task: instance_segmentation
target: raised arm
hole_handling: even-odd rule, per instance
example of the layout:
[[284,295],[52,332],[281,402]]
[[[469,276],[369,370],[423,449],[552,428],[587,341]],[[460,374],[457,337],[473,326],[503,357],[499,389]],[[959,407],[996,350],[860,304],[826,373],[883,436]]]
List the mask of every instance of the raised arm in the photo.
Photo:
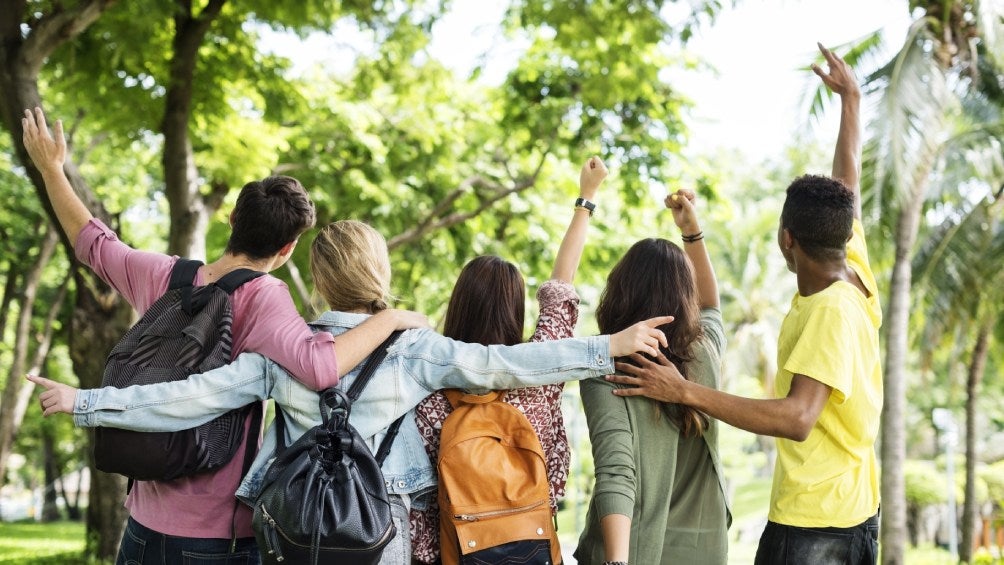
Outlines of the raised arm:
[[828,71],[824,72],[818,65],[813,65],[812,69],[833,92],[841,97],[841,114],[839,130],[834,155],[831,176],[841,181],[855,194],[855,218],[860,219],[862,214],[861,209],[860,183],[861,149],[860,122],[860,90],[852,68],[842,59],[821,45],[817,44],[828,65]]
[[48,196],[61,226],[70,242],[75,242],[80,231],[90,220],[93,216],[73,190],[63,170],[67,149],[61,121],[57,120],[50,135],[43,110],[37,107],[33,110],[25,110],[22,120],[23,142],[28,153],[43,179]]
[[596,194],[602,182],[609,172],[600,158],[593,156],[583,166],[580,172],[579,183],[579,198],[587,203],[586,206],[578,205],[573,209],[572,219],[561,243],[555,261],[551,277],[572,284],[584,247],[589,221],[593,211],[586,207],[594,203]]
[[675,224],[680,228],[683,237],[683,248],[693,264],[699,304],[700,308],[719,308],[719,296],[716,276],[706,248],[703,235],[694,205],[696,198],[694,191],[687,189],[682,189],[673,194],[666,197],[665,204],[672,212]]

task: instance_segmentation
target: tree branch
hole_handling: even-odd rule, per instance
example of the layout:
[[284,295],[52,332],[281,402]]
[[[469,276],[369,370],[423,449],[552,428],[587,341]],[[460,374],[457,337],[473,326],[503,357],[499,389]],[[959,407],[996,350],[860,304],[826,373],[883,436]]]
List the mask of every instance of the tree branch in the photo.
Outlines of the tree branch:
[[210,193],[201,195],[205,206],[211,210],[217,210],[222,204],[226,196],[230,190],[230,185],[223,181],[215,180],[210,183]]
[[[438,203],[428,215],[414,227],[390,238],[387,245],[390,250],[415,242],[431,232],[458,224],[475,217],[491,207],[497,202],[509,196],[523,191],[535,185],[548,155],[551,151],[545,150],[533,172],[528,176],[520,180],[516,180],[512,186],[505,188],[481,176],[470,177]],[[479,186],[491,189],[493,193],[490,197],[480,198],[478,207],[473,210],[444,215],[468,189]]]
[[90,0],[82,2],[70,10],[64,10],[58,2],[51,12],[42,17],[28,35],[21,50],[21,60],[27,72],[27,76],[36,77],[46,58],[62,44],[76,37],[98,19],[105,10],[113,4],[116,0]]

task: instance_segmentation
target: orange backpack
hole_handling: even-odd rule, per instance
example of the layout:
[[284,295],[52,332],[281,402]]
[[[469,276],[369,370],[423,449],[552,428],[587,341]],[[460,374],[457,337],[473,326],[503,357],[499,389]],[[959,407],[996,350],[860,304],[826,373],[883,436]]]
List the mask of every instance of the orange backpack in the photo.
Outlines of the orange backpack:
[[455,410],[443,422],[438,465],[442,565],[492,564],[553,565],[561,563],[561,554],[551,509],[546,461],[540,441],[528,420],[519,410],[501,399],[503,392],[497,391],[482,395],[472,395],[456,389],[443,391]]

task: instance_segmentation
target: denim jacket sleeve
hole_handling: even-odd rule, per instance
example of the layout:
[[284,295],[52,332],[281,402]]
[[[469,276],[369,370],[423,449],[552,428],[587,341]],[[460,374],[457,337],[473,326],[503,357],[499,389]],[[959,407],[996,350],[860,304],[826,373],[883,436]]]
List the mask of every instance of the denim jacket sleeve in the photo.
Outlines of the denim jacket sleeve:
[[430,330],[416,330],[414,344],[401,353],[404,371],[429,392],[445,388],[461,388],[473,391],[482,391],[537,386],[606,375],[613,372],[614,366],[609,350],[609,335],[520,344],[509,346],[470,344],[452,340]]
[[141,431],[177,431],[200,425],[230,410],[268,398],[275,381],[275,373],[282,370],[275,363],[258,354],[244,352],[232,363],[205,373],[192,375],[186,380],[122,388],[106,387],[98,389],[82,389],[77,392],[73,414],[74,424],[84,427],[106,426]]

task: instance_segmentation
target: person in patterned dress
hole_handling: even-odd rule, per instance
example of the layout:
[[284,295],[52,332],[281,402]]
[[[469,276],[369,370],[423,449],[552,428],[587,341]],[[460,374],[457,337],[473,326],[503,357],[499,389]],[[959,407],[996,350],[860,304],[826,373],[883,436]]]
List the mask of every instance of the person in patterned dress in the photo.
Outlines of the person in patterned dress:
[[[471,343],[512,345],[523,342],[525,288],[522,276],[513,264],[494,256],[480,256],[466,264],[457,280],[445,315],[443,334],[454,339]],[[572,284],[584,246],[589,220],[595,208],[593,200],[608,172],[601,159],[592,156],[581,168],[579,182],[580,197],[575,202],[571,221],[558,250],[551,277],[540,286],[537,293],[540,313],[531,342],[571,338],[578,318],[579,297]],[[503,399],[522,412],[536,431],[546,459],[552,512],[556,514],[558,500],[563,497],[570,461],[570,450],[561,410],[562,383],[516,389],[506,392]],[[436,563],[439,559],[439,506],[433,498],[424,509],[413,508],[410,517],[414,560],[420,563]],[[442,392],[437,392],[425,399],[416,409],[416,422],[431,461],[438,461],[441,426],[453,408]]]

